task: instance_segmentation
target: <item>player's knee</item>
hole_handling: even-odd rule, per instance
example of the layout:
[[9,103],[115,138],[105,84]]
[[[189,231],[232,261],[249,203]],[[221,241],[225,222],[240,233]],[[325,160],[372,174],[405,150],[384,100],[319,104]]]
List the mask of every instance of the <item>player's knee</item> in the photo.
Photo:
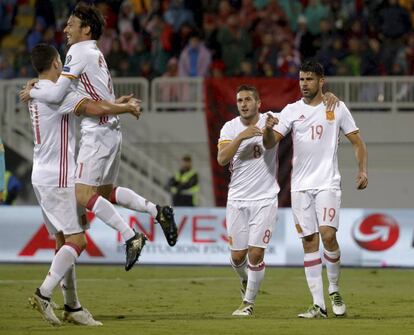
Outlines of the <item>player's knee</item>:
[[248,254],[249,262],[252,265],[257,265],[261,263],[263,261],[264,257],[264,249],[260,248],[255,248],[251,250],[250,249]]
[[232,254],[231,257],[232,263],[237,266],[238,266],[245,262],[246,258],[246,254],[238,253],[236,254]]
[[336,236],[336,232],[331,230],[327,231],[325,231],[325,232],[321,234],[322,241],[325,247],[328,246],[328,247],[331,246],[331,247],[337,244]]
[[75,191],[76,199],[78,203],[79,204],[84,207],[88,208],[88,203],[92,197],[95,193],[93,189],[88,187],[80,187],[76,186]]

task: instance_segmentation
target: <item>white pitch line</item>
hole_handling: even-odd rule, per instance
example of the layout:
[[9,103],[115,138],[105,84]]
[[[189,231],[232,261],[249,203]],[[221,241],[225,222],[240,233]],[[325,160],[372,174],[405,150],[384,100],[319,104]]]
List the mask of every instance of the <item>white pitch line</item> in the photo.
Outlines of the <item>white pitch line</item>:
[[[196,277],[192,278],[186,277],[180,277],[178,278],[139,278],[131,281],[134,282],[167,282],[198,281],[202,281],[233,280],[238,279],[234,277]],[[119,281],[132,282],[127,279],[123,279],[119,278],[83,278],[77,279],[77,282],[91,282],[114,281]],[[0,280],[0,284],[24,284],[39,283],[42,279],[21,280],[15,279],[9,280]]]

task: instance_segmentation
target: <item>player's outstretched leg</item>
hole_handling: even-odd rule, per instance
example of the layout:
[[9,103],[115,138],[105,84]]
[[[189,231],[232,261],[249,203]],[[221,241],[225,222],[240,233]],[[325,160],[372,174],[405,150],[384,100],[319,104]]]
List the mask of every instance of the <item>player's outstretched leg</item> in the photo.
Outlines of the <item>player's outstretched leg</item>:
[[46,297],[41,294],[39,289],[36,289],[35,293],[29,298],[29,302],[32,307],[33,308],[39,311],[42,316],[43,319],[47,322],[54,326],[59,326],[61,325],[61,321],[59,320],[55,314],[50,302],[50,298]]
[[69,306],[65,305],[64,310],[62,314],[63,321],[73,323],[78,325],[91,326],[103,326],[102,322],[95,320],[90,312],[85,308],[80,307],[80,308],[75,309],[71,309]]
[[168,206],[162,206],[156,205],[157,211],[156,220],[160,225],[163,231],[167,241],[170,246],[174,246],[176,244],[178,235],[177,228],[174,217],[174,213],[172,207]]
[[135,233],[135,236],[126,241],[126,257],[125,270],[128,271],[131,269],[138,259],[141,253],[141,252],[145,245],[147,239],[145,235],[140,233]]
[[178,234],[177,231],[177,227],[175,222],[173,209],[169,206],[160,206],[154,204],[128,188],[118,186],[118,187],[113,188],[109,197],[110,201],[114,204],[122,206],[126,208],[140,212],[145,212],[155,217],[157,222],[160,224],[169,245],[173,247],[176,243]]

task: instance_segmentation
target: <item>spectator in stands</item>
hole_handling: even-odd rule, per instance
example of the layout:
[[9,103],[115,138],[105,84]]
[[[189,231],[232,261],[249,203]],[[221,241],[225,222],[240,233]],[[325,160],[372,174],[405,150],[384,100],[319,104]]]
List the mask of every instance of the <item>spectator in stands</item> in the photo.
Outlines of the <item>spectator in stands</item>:
[[217,22],[216,17],[212,14],[205,14],[203,18],[203,30],[205,43],[206,47],[210,50],[212,55],[212,59],[217,59],[221,58],[221,46],[217,39],[218,33]]
[[239,11],[239,15],[240,23],[241,26],[248,30],[250,30],[253,25],[258,18],[259,14],[254,4],[254,0],[242,0],[241,3],[241,7]]
[[196,77],[198,76],[205,77],[208,73],[211,62],[211,53],[205,46],[201,39],[199,33],[195,32],[191,35],[188,45],[183,49],[180,55],[178,63],[178,71],[180,77]]
[[157,75],[160,75],[165,72],[167,63],[169,58],[174,54],[174,50],[173,33],[172,26],[165,22],[161,15],[155,14],[151,19],[146,25],[145,28],[146,32],[150,35],[151,41],[151,46],[152,64]]
[[348,42],[349,54],[344,58],[344,62],[347,67],[348,71],[348,75],[355,76],[360,76],[361,74],[361,64],[362,60],[361,51],[361,44],[359,39],[355,38],[351,38]]
[[253,63],[250,59],[246,59],[242,61],[240,65],[240,76],[243,77],[254,77],[257,75],[257,71],[255,71],[253,64]]
[[397,51],[403,46],[403,37],[411,30],[411,23],[409,14],[406,9],[402,7],[398,4],[398,0],[388,0],[388,5],[380,11],[378,16],[380,31],[383,35],[385,65],[388,70],[393,67]]
[[297,30],[294,41],[294,46],[300,53],[302,60],[308,59],[315,56],[317,50],[316,49],[314,43],[315,36],[309,32],[306,18],[302,15],[299,15],[297,22]]
[[399,63],[402,69],[404,74],[413,75],[414,73],[414,31],[409,34],[408,34],[406,38],[406,42],[401,46],[397,52],[394,62],[395,62]]
[[290,27],[293,32],[297,32],[299,22],[298,19],[302,12],[302,5],[300,1],[282,0],[277,1],[283,10],[287,18]]
[[343,42],[343,38],[338,34],[333,40],[331,48],[322,52],[318,51],[316,55],[316,59],[322,64],[325,70],[325,75],[338,75],[338,68],[346,69],[346,67],[343,63],[343,59],[347,56],[347,52]]
[[320,33],[320,27],[319,23],[321,20],[329,17],[329,9],[326,5],[322,4],[320,0],[310,0],[307,6],[304,11],[304,16],[306,17],[308,24],[309,31],[313,34],[316,35]]
[[278,56],[278,49],[274,40],[273,36],[269,31],[262,36],[261,45],[260,47],[256,49],[253,60],[256,65],[257,71],[260,76],[264,73],[264,64],[268,64],[272,68],[272,72],[275,72],[276,68],[276,63]]
[[299,72],[300,64],[300,56],[298,51],[293,48],[291,42],[285,39],[282,43],[278,58],[277,59],[277,71],[279,76],[286,78],[297,78],[297,73]]
[[129,29],[131,26],[134,30],[139,27],[139,23],[138,20],[135,15],[134,8],[130,1],[128,0],[124,0],[121,5],[120,8],[117,21],[118,27],[117,27],[119,32],[123,32],[125,28]]
[[181,26],[185,23],[189,23],[193,25],[195,24],[193,14],[190,10],[186,9],[184,6],[183,0],[171,0],[168,8],[164,14],[165,21],[173,27],[174,32],[177,32]]
[[382,61],[382,56],[381,43],[375,38],[370,38],[367,45],[362,53],[361,62],[361,70],[360,72],[362,76],[377,76],[385,74],[384,69],[384,65]]
[[251,54],[252,48],[251,38],[248,32],[240,26],[238,16],[232,13],[227,19],[227,25],[219,29],[218,36],[218,41],[220,44],[222,52],[222,58],[225,64],[226,75],[231,76],[239,75],[240,69],[240,62]]
[[46,22],[43,17],[39,16],[37,16],[35,22],[34,26],[32,29],[29,33],[26,40],[27,46],[29,53],[32,51],[33,47],[43,41],[43,34],[46,28]]
[[129,55],[129,59],[131,74],[133,76],[137,76],[138,73],[140,68],[140,64],[143,62],[147,61],[151,61],[151,54],[147,48],[142,37],[140,37],[137,44],[136,44],[134,53],[130,56]]
[[110,51],[106,58],[107,65],[111,72],[113,76],[117,76],[120,71],[119,64],[122,60],[128,60],[128,54],[124,51],[121,48],[120,41],[117,39],[113,41],[111,50]]
[[117,39],[117,35],[116,31],[112,28],[110,28],[106,27],[103,31],[102,35],[98,41],[98,46],[101,51],[105,57],[109,54],[112,48],[113,40]]
[[192,159],[190,155],[186,155],[182,157],[181,166],[178,172],[172,177],[170,179],[168,183],[168,188],[171,194],[172,198],[173,206],[184,206],[193,207],[198,205],[198,197],[200,186],[199,188],[198,174],[193,168],[192,163]]
[[[175,102],[182,101],[182,93],[181,88],[187,88],[183,85],[179,86],[174,83],[168,82],[159,82],[160,97],[162,102]],[[167,71],[163,75],[163,77],[172,78],[178,77],[178,62],[177,58],[173,57],[168,61],[167,67]],[[176,108],[171,108],[170,110],[176,110]]]
[[137,44],[138,44],[139,37],[137,33],[135,32],[133,28],[132,23],[124,23],[126,24],[122,25],[122,30],[120,30],[120,34],[119,39],[121,44],[121,48],[126,54],[130,56],[133,54]]

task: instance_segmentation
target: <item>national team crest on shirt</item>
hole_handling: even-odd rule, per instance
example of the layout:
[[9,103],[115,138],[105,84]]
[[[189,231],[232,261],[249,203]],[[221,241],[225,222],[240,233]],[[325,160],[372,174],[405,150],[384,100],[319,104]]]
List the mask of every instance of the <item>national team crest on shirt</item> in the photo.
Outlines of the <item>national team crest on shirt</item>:
[[72,56],[71,55],[67,55],[65,62],[65,65],[69,64],[72,59]]
[[326,120],[331,121],[335,120],[335,115],[333,111],[326,111]]

